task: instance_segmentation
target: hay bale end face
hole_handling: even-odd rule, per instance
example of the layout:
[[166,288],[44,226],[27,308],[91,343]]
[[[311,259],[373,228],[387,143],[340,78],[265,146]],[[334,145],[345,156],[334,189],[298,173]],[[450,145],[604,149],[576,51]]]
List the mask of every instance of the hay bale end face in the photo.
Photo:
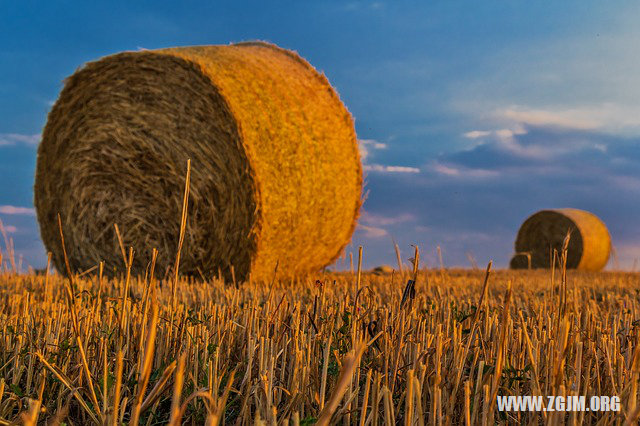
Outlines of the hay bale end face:
[[586,211],[566,208],[562,209],[540,211],[531,216],[523,223],[518,232],[515,244],[516,255],[511,259],[510,266],[514,269],[524,269],[529,267],[529,259],[532,268],[550,268],[552,255],[554,248],[560,254],[567,231],[571,232],[568,249],[567,268],[591,271],[599,271],[605,267],[609,258],[611,246],[610,236],[605,225],[598,217]]
[[254,42],[223,46],[204,46],[121,53],[89,63],[66,80],[65,86],[50,113],[38,152],[35,186],[35,204],[43,240],[58,270],[65,271],[56,215],[61,217],[71,269],[80,272],[105,261],[107,271],[124,264],[114,225],[119,226],[124,246],[135,248],[134,274],[144,274],[154,248],[159,250],[157,274],[162,275],[173,263],[177,250],[187,159],[192,165],[188,219],[180,272],[211,277],[220,271],[229,279],[232,265],[237,279],[270,279],[277,261],[280,278],[315,271],[335,260],[349,240],[355,226],[361,201],[362,174],[353,120],[326,78],[296,54],[266,43]]

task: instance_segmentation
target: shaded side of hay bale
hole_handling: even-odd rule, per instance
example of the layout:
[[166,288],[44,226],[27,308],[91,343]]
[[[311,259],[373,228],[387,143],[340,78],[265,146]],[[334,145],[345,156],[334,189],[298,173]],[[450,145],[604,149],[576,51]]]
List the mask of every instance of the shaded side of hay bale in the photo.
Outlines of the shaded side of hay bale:
[[525,253],[527,254],[516,254],[511,258],[510,263],[510,268],[513,269],[529,269],[531,268],[530,261],[530,257],[529,253]]
[[527,218],[520,228],[515,243],[516,255],[512,258],[511,267],[515,269],[528,268],[527,254],[531,259],[531,268],[550,268],[554,249],[561,252],[563,242],[567,232],[571,232],[571,237],[569,241],[567,263],[568,268],[592,271],[598,271],[605,267],[609,258],[611,242],[607,228],[601,220],[591,213],[582,210],[566,208],[567,209],[542,210]]
[[35,203],[44,244],[52,253],[57,269],[63,270],[56,215],[61,214],[72,269],[85,270],[104,260],[108,269],[123,263],[113,224],[118,223],[125,247],[132,246],[136,252],[135,273],[145,273],[152,247],[159,250],[158,269],[162,272],[171,266],[176,250],[187,158],[192,160],[189,218],[180,271],[191,274],[216,275],[219,269],[229,278],[232,265],[238,279],[270,277],[277,261],[279,276],[292,276],[321,268],[332,262],[346,245],[354,229],[361,201],[362,174],[352,118],[326,79],[296,54],[265,43],[245,43],[226,46],[205,46],[121,53],[88,64],[69,78],[59,98],[50,113],[38,154],[35,190]]

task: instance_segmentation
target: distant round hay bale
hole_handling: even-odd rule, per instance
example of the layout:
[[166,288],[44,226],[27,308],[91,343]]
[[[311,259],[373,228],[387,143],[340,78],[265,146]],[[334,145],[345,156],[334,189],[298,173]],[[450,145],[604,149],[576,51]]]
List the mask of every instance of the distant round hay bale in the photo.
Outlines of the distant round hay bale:
[[252,42],[221,46],[205,46],[119,53],[87,64],[68,79],[48,118],[38,153],[35,187],[35,202],[42,238],[59,271],[65,271],[56,215],[61,216],[71,270],[86,270],[104,260],[107,270],[124,264],[113,224],[118,224],[125,246],[135,248],[134,273],[144,274],[153,247],[159,249],[158,274],[172,266],[177,250],[187,159],[192,159],[189,216],[180,269],[182,273],[209,276],[222,272],[229,279],[232,265],[238,281],[249,277],[269,280],[278,261],[278,277],[294,276],[319,269],[334,261],[352,236],[361,203],[362,173],[353,119],[326,78],[297,54],[266,43]]
[[611,246],[610,236],[604,223],[597,217],[591,213],[582,210],[566,208],[567,209],[542,210],[529,217],[520,228],[515,243],[516,254],[511,261],[511,268],[516,269],[528,268],[527,254],[531,255],[531,268],[549,268],[551,264],[551,257],[554,249],[561,253],[563,241],[569,230],[571,234],[569,242],[567,260],[567,268],[578,269],[589,271],[599,271],[605,267],[609,258]]
[[375,267],[371,272],[375,275],[381,275],[390,274],[394,272],[394,270],[391,266],[387,265],[382,265]]

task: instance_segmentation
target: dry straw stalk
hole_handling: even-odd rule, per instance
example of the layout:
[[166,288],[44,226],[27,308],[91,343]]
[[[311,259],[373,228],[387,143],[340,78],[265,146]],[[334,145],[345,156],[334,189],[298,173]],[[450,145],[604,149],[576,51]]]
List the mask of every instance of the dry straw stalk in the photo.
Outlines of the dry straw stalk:
[[[51,274],[49,291],[44,293],[45,275],[17,275],[7,266],[0,274],[0,425],[37,421],[43,424],[181,424],[254,424],[258,416],[268,424],[307,424],[315,419],[332,424],[435,424],[450,425],[565,424],[606,425],[637,424],[640,368],[638,274],[614,272],[599,274],[568,270],[567,300],[576,300],[578,309],[559,310],[559,293],[549,286],[551,272],[499,270],[492,272],[450,270],[444,277],[437,271],[420,270],[413,304],[401,306],[402,287],[393,284],[391,274],[376,275],[363,271],[360,279],[369,290],[354,300],[352,274],[326,274],[322,288],[312,278],[299,283],[276,279],[271,287],[255,282],[235,288],[217,279],[207,283],[181,280],[174,311],[171,286],[140,279],[132,279],[126,308],[127,327],[120,333],[120,300],[125,279],[100,279],[98,270],[75,280],[76,305],[69,304],[65,277]],[[496,395],[586,395],[619,395],[621,411],[568,413],[556,412],[500,412],[496,404]],[[73,326],[76,314],[80,327]]]

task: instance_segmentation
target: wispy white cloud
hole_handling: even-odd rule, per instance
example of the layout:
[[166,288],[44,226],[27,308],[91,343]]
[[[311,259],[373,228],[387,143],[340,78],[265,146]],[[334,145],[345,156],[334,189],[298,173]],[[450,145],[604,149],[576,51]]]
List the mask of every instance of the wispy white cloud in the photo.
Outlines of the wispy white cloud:
[[359,144],[358,144],[360,152],[361,159],[364,163],[368,159],[372,151],[377,150],[382,150],[387,148],[387,144],[371,139],[358,139]]
[[[554,107],[542,108],[523,105],[512,105],[507,107],[495,109],[491,118],[497,123],[505,123],[509,126],[531,126],[589,131],[596,131],[609,134],[630,135],[636,135],[640,130],[640,106],[609,102],[602,103],[581,105],[573,107]],[[474,130],[463,135],[470,138],[487,136]]]
[[512,138],[517,135],[522,135],[527,133],[526,128],[520,123],[516,123],[510,127],[512,128],[502,128],[495,130],[474,130],[464,133],[463,136],[469,139],[483,139],[488,137],[492,137],[502,139],[508,139]]
[[[602,114],[602,109],[599,108],[600,113],[596,113],[595,109],[585,108],[553,109],[537,109],[518,106],[498,110],[496,113],[498,117],[513,121],[517,123],[539,126],[554,126],[558,127],[582,130],[591,130],[600,128],[604,125],[606,121],[611,121],[612,117],[607,120]],[[640,121],[636,120],[636,123],[640,123]]]
[[359,225],[357,229],[363,232],[365,237],[370,238],[379,238],[384,237],[389,235],[387,231],[383,228],[371,226],[363,225]]
[[411,221],[415,220],[415,216],[411,214],[405,213],[400,214],[395,216],[387,216],[371,213],[366,211],[361,214],[360,221],[366,223],[370,225],[381,226],[385,226],[394,225]]
[[[499,145],[505,151],[510,152],[520,157],[539,159],[544,158],[551,154],[548,147],[541,147],[537,145],[523,145],[517,140],[517,136],[523,135],[527,134],[527,129],[524,127],[522,122],[515,122],[508,128],[501,128],[494,130],[475,130],[464,133],[463,136],[470,139],[479,140],[481,144],[487,141]],[[459,170],[453,170],[442,165],[435,166],[440,173],[452,175],[460,175]]]
[[492,134],[492,131],[475,130],[464,133],[463,136],[470,139],[475,139],[482,138],[488,136]]
[[555,147],[546,145],[534,144],[524,145],[512,137],[505,137],[498,140],[497,143],[503,150],[521,158],[534,159],[543,159],[548,158],[560,151],[565,152],[568,147],[557,146]]
[[365,238],[381,238],[389,235],[388,231],[385,227],[397,225],[416,220],[413,214],[404,213],[393,216],[387,216],[378,214],[374,214],[367,211],[363,211],[359,219],[358,228],[357,228]]
[[440,163],[441,162],[435,162],[430,164],[429,169],[441,175],[459,178],[485,178],[496,177],[500,175],[499,171],[477,168],[469,168]]
[[640,33],[635,17],[638,11],[637,6],[612,11],[605,26],[599,16],[597,26],[585,23],[561,34],[510,41],[482,58],[478,72],[456,82],[450,98],[451,105],[485,127],[488,121],[493,121],[496,127],[516,122],[528,125],[590,131],[596,130],[612,135],[635,136],[640,132],[640,105],[637,101],[640,95],[640,75],[636,71],[640,65],[640,57],[633,52]]
[[443,175],[452,176],[459,176],[461,171],[457,168],[443,164],[439,163],[435,163],[432,165],[432,169],[438,173]]
[[388,147],[387,144],[378,141],[373,139],[360,139],[360,142],[364,145],[373,147],[375,149],[385,149]]
[[504,139],[511,139],[516,136],[523,135],[528,133],[527,129],[520,123],[516,123],[509,128],[504,128],[493,131],[497,138]]
[[2,205],[0,208],[0,214],[13,215],[22,215],[35,216],[35,208],[20,207],[9,205]]
[[373,139],[360,139],[358,144],[360,152],[361,159],[363,163],[363,169],[370,172],[389,173],[419,173],[420,171],[418,168],[412,167],[389,165],[373,164],[367,164],[368,160],[370,160],[374,151],[384,150],[388,148],[388,145]]
[[[547,160],[555,156],[588,149],[593,149],[603,152],[607,151],[607,144],[591,142],[588,137],[577,135],[581,132],[591,133],[597,130],[587,129],[578,122],[563,121],[558,117],[552,118],[551,114],[543,113],[535,114],[536,119],[516,121],[509,123],[509,127],[492,130],[472,130],[462,135],[477,142],[470,150],[490,146],[501,152],[506,153],[522,159],[541,160]],[[552,140],[541,140],[529,137],[529,141],[519,137],[528,134],[530,129],[541,129],[565,135],[558,140],[558,136],[554,136]],[[514,114],[509,115],[514,119],[526,117]],[[442,168],[439,171],[445,174],[453,174]],[[549,118],[546,122],[541,118],[545,116]],[[562,127],[562,129],[553,129],[557,127]],[[573,127],[565,128],[564,125]],[[563,126],[558,125],[562,122]]]
[[389,166],[377,164],[370,164],[368,165],[364,165],[363,169],[370,172],[391,173],[421,173],[419,168],[403,166]]
[[40,142],[41,136],[40,134],[31,134],[33,135],[10,133],[0,133],[0,146],[7,146],[19,144],[32,145],[36,145]]

